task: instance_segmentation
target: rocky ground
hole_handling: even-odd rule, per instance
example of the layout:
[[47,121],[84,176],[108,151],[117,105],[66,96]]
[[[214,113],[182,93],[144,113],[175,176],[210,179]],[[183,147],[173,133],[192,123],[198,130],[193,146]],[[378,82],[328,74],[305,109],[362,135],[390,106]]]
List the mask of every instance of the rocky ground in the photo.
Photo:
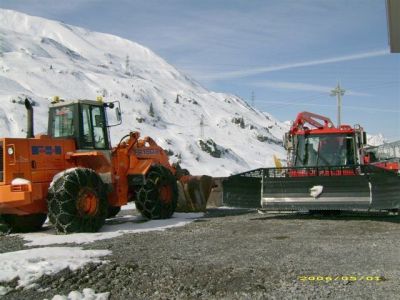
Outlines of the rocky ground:
[[[50,299],[57,294],[67,295],[70,291],[91,288],[97,293],[110,291],[110,299],[303,299],[338,298],[361,299],[398,299],[400,292],[400,216],[380,216],[352,215],[331,217],[294,214],[259,214],[255,211],[213,209],[208,211],[205,217],[185,226],[161,231],[124,235],[113,239],[99,241],[82,246],[86,249],[107,249],[112,251],[106,264],[90,264],[76,272],[65,270],[53,276],[43,276],[38,282],[37,288],[12,290],[3,299]],[[16,251],[24,248],[22,240],[14,236],[2,236],[0,240],[0,252]],[[15,281],[8,286],[17,285]]]

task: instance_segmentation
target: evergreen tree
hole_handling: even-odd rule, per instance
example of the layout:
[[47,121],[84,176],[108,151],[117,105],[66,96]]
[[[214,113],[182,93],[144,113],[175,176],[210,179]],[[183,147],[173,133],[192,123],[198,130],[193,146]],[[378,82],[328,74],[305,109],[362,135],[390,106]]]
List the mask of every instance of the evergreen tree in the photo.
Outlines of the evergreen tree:
[[151,102],[149,110],[149,114],[151,117],[155,117],[153,116],[155,115],[152,103]]
[[243,118],[244,117],[240,118],[240,126],[241,128],[245,128],[245,123]]

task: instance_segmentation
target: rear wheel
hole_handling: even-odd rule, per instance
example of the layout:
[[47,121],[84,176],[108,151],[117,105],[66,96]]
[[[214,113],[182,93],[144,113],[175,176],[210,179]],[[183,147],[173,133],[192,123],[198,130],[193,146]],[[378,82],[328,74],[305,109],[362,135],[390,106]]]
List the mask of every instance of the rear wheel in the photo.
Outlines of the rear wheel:
[[178,195],[177,185],[175,176],[166,168],[160,165],[158,165],[151,168],[146,178],[146,183],[137,191],[135,204],[137,209],[140,211],[143,216],[149,219],[161,219],[170,218],[173,214],[176,208]]
[[48,215],[44,214],[38,214],[22,215],[6,214],[1,216],[2,222],[7,225],[12,232],[31,232],[40,230],[46,219]]
[[55,226],[58,232],[64,233],[83,232],[97,232],[103,225],[107,216],[108,210],[108,205],[105,186],[99,176],[93,170],[85,168],[77,168],[65,172],[61,177],[59,177],[49,189],[48,198],[49,219]]

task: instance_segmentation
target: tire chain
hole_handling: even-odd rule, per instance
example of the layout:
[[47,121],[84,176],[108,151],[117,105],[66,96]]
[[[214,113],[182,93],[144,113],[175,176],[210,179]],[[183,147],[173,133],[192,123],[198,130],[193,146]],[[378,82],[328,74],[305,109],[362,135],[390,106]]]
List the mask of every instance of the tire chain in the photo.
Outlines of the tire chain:
[[[163,206],[159,201],[159,193],[157,190],[157,186],[160,181],[169,183],[171,180],[170,176],[173,176],[165,167],[161,166],[157,166],[148,173],[146,184],[141,187],[137,193],[137,207],[143,216],[149,219],[154,219],[170,217],[171,212],[162,212]],[[177,187],[173,187],[174,191],[173,192],[175,198],[176,188]],[[176,204],[172,203],[171,205],[175,206]],[[172,210],[176,209],[172,206]],[[175,202],[176,198],[172,201]],[[165,213],[165,216],[162,214]]]
[[[60,233],[66,233],[80,231],[80,228],[73,228],[76,227],[84,227],[85,231],[89,229],[88,231],[96,231],[97,227],[102,226],[102,224],[95,224],[99,221],[92,218],[82,218],[79,220],[76,219],[79,218],[76,206],[76,201],[73,206],[70,202],[59,199],[59,195],[63,195],[63,198],[76,199],[77,195],[73,194],[70,188],[76,188],[77,192],[79,192],[79,187],[91,185],[100,184],[101,180],[99,177],[100,182],[93,182],[92,178],[94,171],[86,168],[79,168],[68,172],[64,172],[61,177],[57,179],[49,190],[48,196],[49,216],[50,221]],[[101,194],[104,192],[104,188],[100,188],[100,190],[96,189],[99,194],[98,197],[101,198]],[[100,223],[104,223],[103,219]]]

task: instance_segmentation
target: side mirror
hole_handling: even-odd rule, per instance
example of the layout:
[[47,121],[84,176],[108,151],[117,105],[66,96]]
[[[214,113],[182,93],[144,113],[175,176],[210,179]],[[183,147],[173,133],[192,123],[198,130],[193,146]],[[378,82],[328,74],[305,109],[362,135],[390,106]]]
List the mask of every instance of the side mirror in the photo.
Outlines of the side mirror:
[[121,124],[122,122],[122,115],[120,106],[120,102],[118,101],[112,101],[114,102],[109,102],[104,104],[105,107],[110,109],[114,109],[115,107],[116,118],[117,122],[116,124],[108,125],[108,127],[113,127]]
[[122,122],[122,116],[121,112],[120,107],[117,107],[116,110],[116,117],[118,122]]
[[363,145],[367,145],[367,133],[364,131],[363,130],[362,143]]

